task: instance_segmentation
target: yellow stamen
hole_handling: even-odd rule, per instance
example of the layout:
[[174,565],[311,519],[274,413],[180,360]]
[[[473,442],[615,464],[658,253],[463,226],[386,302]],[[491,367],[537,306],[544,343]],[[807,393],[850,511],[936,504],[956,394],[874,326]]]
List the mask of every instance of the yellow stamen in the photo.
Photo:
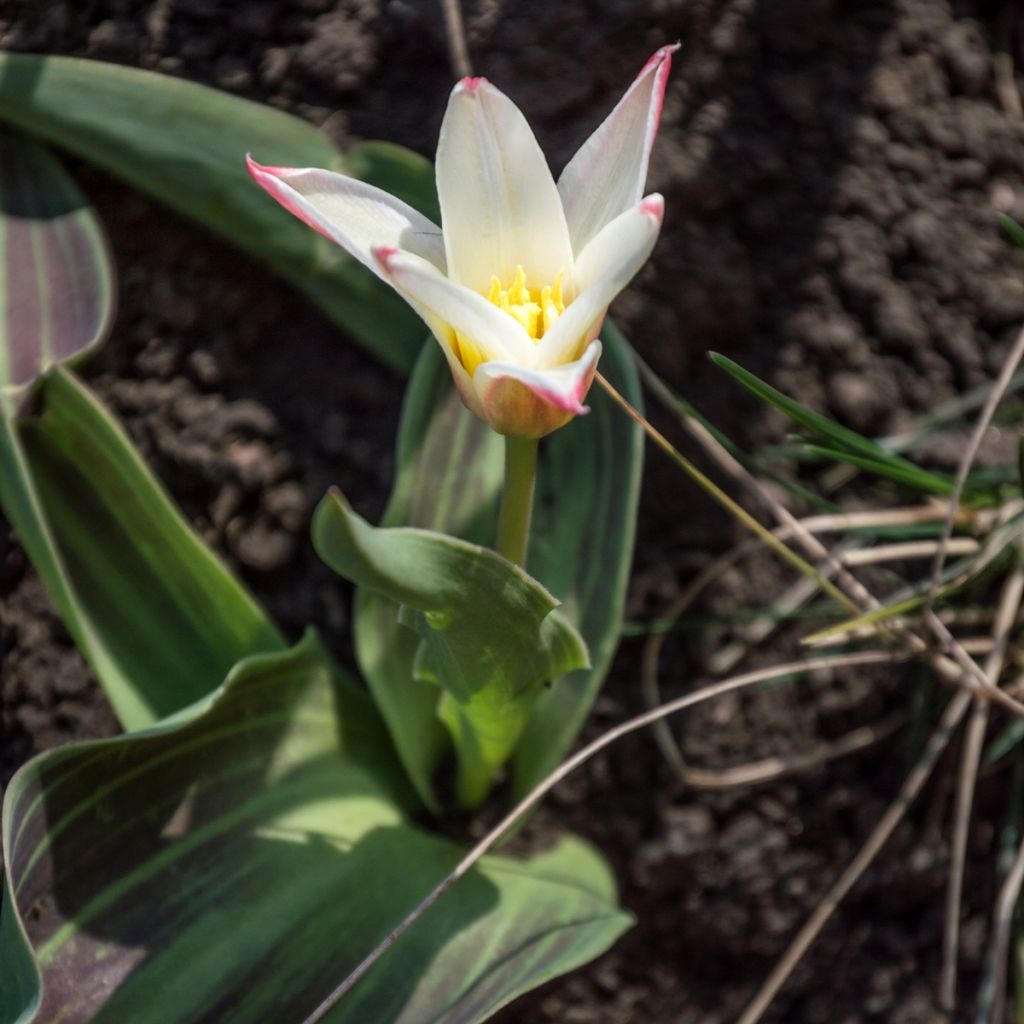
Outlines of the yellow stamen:
[[[541,288],[532,290],[528,288],[524,269],[521,265],[517,265],[512,283],[508,288],[504,288],[500,279],[492,275],[487,300],[514,318],[524,329],[534,342],[538,342],[565,310],[562,286],[565,269],[561,268],[552,283]],[[470,376],[484,359],[475,344],[459,332],[455,332],[455,353]]]
[[533,340],[538,341],[551,327],[565,308],[562,292],[562,283],[564,268],[558,272],[554,282],[539,289],[528,289],[524,268],[518,265],[511,285],[506,290],[498,277],[492,275],[488,299],[493,304],[515,318]]

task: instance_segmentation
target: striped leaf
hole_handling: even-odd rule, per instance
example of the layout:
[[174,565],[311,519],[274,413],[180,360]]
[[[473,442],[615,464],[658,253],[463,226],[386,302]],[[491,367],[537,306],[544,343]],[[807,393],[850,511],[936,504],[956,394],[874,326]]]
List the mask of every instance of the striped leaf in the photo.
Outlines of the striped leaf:
[[[520,738],[514,762],[515,792],[527,789],[564,757],[597,694],[617,645],[633,547],[642,458],[642,435],[596,386],[588,399],[592,411],[541,442],[533,534],[527,564],[529,572],[564,603],[561,610],[579,630],[589,649],[591,668],[569,673],[540,695]],[[425,348],[408,387],[399,435],[396,484],[382,523],[442,531],[479,544],[493,544],[503,466],[503,440],[464,409],[452,385],[450,372],[436,344]],[[437,693],[413,681],[418,640],[398,624],[396,604],[364,588],[357,592],[354,626],[358,661],[388,726],[403,762],[423,802],[434,811],[440,807],[431,782],[449,745],[437,716]],[[639,383],[624,339],[609,322],[603,333],[602,371],[635,406],[641,403]]]
[[114,273],[106,242],[95,214],[55,157],[37,142],[9,130],[0,131],[0,395],[5,404],[13,404],[48,367],[80,357],[103,340],[112,319],[114,306]]
[[0,505],[27,551],[77,644],[95,671],[123,725],[130,729],[146,726],[211,692],[238,658],[283,645],[277,631],[241,585],[197,537],[111,416],[71,373],[56,367],[45,376],[31,408],[16,421],[9,416],[0,420]]
[[[478,544],[492,544],[503,472],[503,439],[466,410],[453,387],[449,368],[435,344],[425,346],[407,388],[397,442],[397,470],[393,493],[381,523],[386,527],[408,526],[448,533]],[[415,633],[399,626],[397,605],[378,592],[358,587],[355,602],[353,628],[357,659],[408,773],[425,805],[437,814],[441,809],[431,781],[451,743],[437,712],[438,694],[435,688],[412,683],[412,671],[419,642]]]
[[355,514],[337,491],[323,499],[313,519],[313,539],[319,555],[342,576],[397,606],[400,626],[418,637],[413,663],[414,685],[432,691],[437,712],[450,732],[458,755],[457,789],[462,806],[477,807],[487,795],[495,773],[510,757],[541,691],[571,671],[589,665],[586,648],[578,633],[556,609],[557,600],[525,572],[490,549],[437,532],[402,527],[374,528]]
[[[643,432],[595,385],[588,399],[592,413],[555,433],[544,447],[528,568],[564,602],[563,612],[579,629],[590,650],[591,669],[569,674],[539,698],[515,754],[512,796],[521,797],[554,768],[568,752],[603,683],[619,641],[633,553],[643,460]],[[612,323],[605,323],[601,372],[637,410],[643,408],[641,387],[626,340]]]
[[[76,745],[38,757],[15,777],[5,797],[2,840],[9,870],[0,934],[0,1024],[216,1024],[299,1023],[459,859],[462,849],[411,826],[407,787],[371,704],[329,665],[316,639],[309,636],[298,648],[241,663],[219,692],[170,723],[120,739]],[[329,1024],[473,1024],[518,994],[603,952],[631,922],[616,906],[613,884],[601,860],[579,840],[568,838],[530,860],[487,859],[433,906],[328,1016]]]
[[75,58],[4,53],[0,58],[0,119],[59,145],[96,164],[257,257],[315,301],[329,317],[386,364],[403,373],[411,368],[422,342],[422,322],[396,294],[342,251],[283,210],[251,182],[244,166],[245,153],[250,152],[263,163],[335,168],[362,175],[437,216],[432,167],[427,160],[397,146],[357,146],[347,163],[327,137],[308,124],[283,112],[193,83],[142,70]]
[[283,645],[275,629],[233,577],[195,536],[113,419],[61,363],[81,355],[102,340],[112,315],[114,272],[96,218],[54,158],[36,142],[8,133],[0,141],[0,357],[0,507],[14,528],[80,649],[93,667],[125,728],[143,727],[212,691],[239,657]]

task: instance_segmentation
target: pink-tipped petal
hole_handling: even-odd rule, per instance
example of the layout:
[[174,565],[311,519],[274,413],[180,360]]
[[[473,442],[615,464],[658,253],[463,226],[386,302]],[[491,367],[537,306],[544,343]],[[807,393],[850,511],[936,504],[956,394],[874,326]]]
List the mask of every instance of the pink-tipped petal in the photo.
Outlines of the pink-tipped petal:
[[675,44],[660,48],[647,62],[636,79],[610,114],[576,153],[559,177],[558,188],[564,207],[573,249],[576,254],[610,221],[639,202],[646,180],[650,156],[659,124],[672,55],[680,46]]
[[593,341],[580,359],[569,365],[543,371],[526,369],[511,363],[487,363],[479,367],[473,377],[473,385],[479,397],[486,421],[498,433],[519,437],[540,438],[561,427],[575,416],[590,411],[582,403],[592,383],[601,349],[600,341]]
[[378,246],[372,250],[378,271],[425,319],[429,316],[465,336],[480,352],[484,360],[518,360],[532,365],[536,352],[534,344],[518,322],[480,295],[447,278],[428,262],[394,246]]
[[620,214],[589,242],[577,258],[577,296],[540,341],[537,354],[537,368],[556,367],[576,359],[587,343],[598,333],[608,306],[647,261],[658,237],[663,217],[664,201],[660,194],[652,194],[632,208]]
[[264,167],[247,155],[247,167],[254,180],[287,210],[338,245],[376,273],[379,269],[371,251],[374,245],[386,245],[406,250],[424,259],[443,272],[445,268],[444,244],[441,229],[404,202],[371,185],[334,172],[312,168]]
[[452,92],[441,129],[436,159],[436,170],[449,277],[475,291],[486,294],[493,274],[507,287],[512,281],[518,264],[524,268],[529,286],[539,289],[554,280],[559,271],[565,270],[564,287],[572,294],[572,251],[561,201],[545,158],[526,120],[513,102],[485,79],[469,79],[459,83]]

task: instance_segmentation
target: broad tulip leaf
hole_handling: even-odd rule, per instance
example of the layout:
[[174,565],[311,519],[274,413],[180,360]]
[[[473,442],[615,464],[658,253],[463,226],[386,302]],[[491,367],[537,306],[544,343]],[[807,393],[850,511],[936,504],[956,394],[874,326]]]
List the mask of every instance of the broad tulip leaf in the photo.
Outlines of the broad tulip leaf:
[[[73,745],[38,757],[16,775],[5,796],[2,839],[8,875],[0,937],[0,1024],[223,1024],[299,1023],[452,867],[464,853],[456,844],[416,829],[408,819],[411,795],[372,704],[335,670],[312,635],[293,650],[246,660],[233,671],[222,689],[170,722],[119,739]],[[332,1024],[474,1024],[517,995],[601,953],[631,922],[616,905],[613,883],[602,860],[578,839],[568,838],[531,859],[485,858],[411,928],[326,1018]]]
[[[578,627],[589,648],[592,668],[569,675],[539,698],[516,751],[513,780],[513,799],[522,796],[559,764],[569,750],[599,692],[618,645],[632,562],[643,458],[643,432],[595,385],[588,399],[592,413],[555,433],[544,447],[527,568],[564,602],[563,612]],[[625,339],[613,324],[605,322],[601,372],[636,409],[643,409],[641,386]]]
[[[580,631],[589,648],[591,668],[573,671],[539,696],[519,742],[513,767],[516,793],[526,790],[564,757],[600,688],[618,641],[633,546],[642,457],[642,434],[596,386],[588,398],[592,411],[541,442],[536,506],[527,569],[564,604],[561,610]],[[493,544],[503,469],[503,439],[465,410],[453,386],[448,366],[435,344],[425,348],[407,390],[398,443],[396,484],[382,523],[387,526],[408,526],[445,532],[478,544]],[[398,624],[396,604],[367,587],[357,592],[354,627],[358,660],[409,774],[426,805],[436,811],[439,805],[431,783],[447,747],[447,736],[435,718],[436,693],[413,682],[417,640]],[[603,333],[602,371],[635,406],[641,405],[639,382],[623,337],[609,322]]]
[[557,600],[520,568],[488,548],[425,529],[372,527],[353,512],[337,490],[321,501],[313,521],[313,541],[323,560],[343,577],[397,604],[400,626],[418,636],[410,685],[433,689],[435,706],[453,737],[459,757],[459,799],[466,806],[475,806],[485,797],[496,770],[509,758],[540,692],[568,672],[589,665],[586,647],[576,630],[556,610]]
[[[381,524],[387,527],[409,526],[452,534],[479,544],[493,543],[498,498],[503,474],[503,440],[466,411],[452,385],[450,371],[435,345],[427,345],[422,354],[407,388],[397,446],[397,474],[393,493]],[[435,814],[441,810],[431,781],[449,747],[450,736],[437,715],[437,688],[413,683],[413,667],[420,638],[398,622],[398,606],[379,592],[362,586],[356,593],[353,629],[358,662],[393,737],[401,759],[422,800]]]
[[[251,181],[245,169],[244,156],[249,151],[262,163],[350,170],[330,140],[311,125],[283,112],[200,85],[148,71],[71,57],[0,54],[0,118],[82,156],[254,255],[309,296],[334,321],[386,364],[401,372],[409,371],[422,343],[422,323],[403,300],[342,251],[282,209]],[[353,158],[352,172],[363,174],[437,216],[430,162],[398,147],[377,147]]]
[[0,426],[0,504],[41,576],[73,637],[96,673],[124,727],[141,728],[189,704],[214,689],[238,659],[254,652],[279,649],[283,643],[275,628],[236,579],[196,536],[108,412],[71,373],[57,366],[42,379],[32,405],[17,421],[7,416]]
[[0,131],[0,265],[3,275],[0,290],[0,395],[4,404],[12,406],[47,367],[79,358],[102,341],[108,329],[114,310],[114,272],[104,235],[95,213],[55,157],[37,142],[9,130]]
[[248,595],[191,531],[110,415],[60,363],[82,355],[101,341],[112,316],[114,272],[96,218],[56,160],[37,143],[8,133],[0,144],[0,279],[6,282],[0,297],[0,506],[16,531],[75,640],[94,669],[125,727],[142,727],[212,691],[239,657],[281,647],[282,640]]

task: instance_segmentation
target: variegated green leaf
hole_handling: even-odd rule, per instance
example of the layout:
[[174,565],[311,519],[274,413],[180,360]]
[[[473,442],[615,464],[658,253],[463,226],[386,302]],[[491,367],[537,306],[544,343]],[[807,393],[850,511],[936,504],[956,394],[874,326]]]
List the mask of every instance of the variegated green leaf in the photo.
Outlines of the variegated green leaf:
[[[632,563],[643,458],[643,433],[596,385],[588,399],[592,413],[555,433],[544,447],[527,568],[564,602],[563,612],[579,628],[591,654],[591,669],[571,673],[539,698],[514,755],[513,798],[522,796],[563,760],[596,698],[617,649]],[[639,380],[626,341],[613,323],[605,323],[601,371],[635,408],[643,410],[643,400]]]
[[60,363],[80,355],[101,340],[112,313],[113,269],[94,215],[53,157],[32,140],[6,134],[0,142],[0,293],[0,355],[0,507],[13,526],[75,640],[97,674],[124,726],[142,727],[212,691],[239,657],[282,646],[277,632],[248,594],[196,537],[110,415]]
[[[232,1024],[299,1023],[462,856],[459,846],[420,831],[409,822],[410,794],[373,707],[329,663],[311,636],[294,650],[243,662],[219,692],[170,722],[128,737],[68,747],[39,757],[16,775],[5,797],[2,836],[9,873],[0,941],[0,1024]],[[605,865],[584,843],[570,837],[531,859],[487,858],[427,912],[328,1016],[329,1024],[475,1024],[516,995],[601,953],[628,925]]]
[[80,357],[103,340],[112,319],[114,304],[114,273],[107,245],[97,217],[65,170],[43,145],[10,130],[0,131],[0,400],[11,406],[48,367]]
[[315,301],[325,313],[386,364],[402,372],[410,369],[422,342],[422,322],[396,294],[338,248],[287,213],[255,186],[244,168],[248,151],[263,163],[351,170],[426,208],[424,212],[436,217],[436,199],[430,162],[402,148],[377,146],[353,155],[351,169],[327,137],[308,124],[283,112],[206,87],[144,70],[69,57],[0,54],[0,118],[86,158],[261,259]]
[[[564,603],[561,610],[580,631],[589,648],[592,668],[570,672],[539,696],[520,739],[514,762],[514,783],[517,794],[529,788],[564,757],[600,688],[617,644],[632,554],[642,457],[642,434],[595,386],[587,400],[593,410],[541,442],[533,533],[526,568]],[[435,344],[425,348],[408,387],[399,436],[397,482],[382,523],[447,532],[478,544],[493,545],[503,470],[503,440],[465,410],[451,382],[450,370]],[[407,769],[426,805],[436,811],[439,805],[431,783],[447,747],[447,737],[435,714],[436,693],[412,682],[417,641],[398,625],[396,605],[381,595],[363,587],[357,595],[354,629],[359,662]],[[641,404],[639,383],[624,339],[609,322],[603,333],[602,371],[635,406]]]
[[400,627],[418,636],[409,685],[431,689],[437,711],[452,735],[459,758],[458,790],[461,804],[475,807],[485,798],[496,771],[510,756],[540,692],[568,672],[588,665],[587,648],[577,632],[556,610],[557,600],[522,570],[488,548],[436,532],[410,528],[374,528],[354,513],[337,491],[323,499],[314,517],[313,539],[320,556],[340,575],[397,605]]
[[[492,544],[503,471],[503,439],[467,412],[452,385],[447,364],[434,345],[426,346],[407,388],[397,446],[397,474],[393,493],[382,521],[383,527],[409,526],[450,533],[475,543]],[[438,695],[434,687],[410,684],[419,638],[398,624],[398,607],[381,593],[364,587],[357,589],[353,627],[358,661],[395,741],[398,752],[423,802],[436,813],[441,810],[431,781],[451,742],[437,714]]]
[[[22,454],[18,466],[9,474],[0,466],[4,508],[46,583],[72,634],[90,661],[126,729],[145,726],[198,699],[216,687],[235,661],[252,653],[279,649],[281,636],[249,594],[195,534],[109,413],[71,374],[58,368],[47,374],[32,410],[21,417],[7,441]],[[7,502],[7,490],[31,496],[29,502]]]

